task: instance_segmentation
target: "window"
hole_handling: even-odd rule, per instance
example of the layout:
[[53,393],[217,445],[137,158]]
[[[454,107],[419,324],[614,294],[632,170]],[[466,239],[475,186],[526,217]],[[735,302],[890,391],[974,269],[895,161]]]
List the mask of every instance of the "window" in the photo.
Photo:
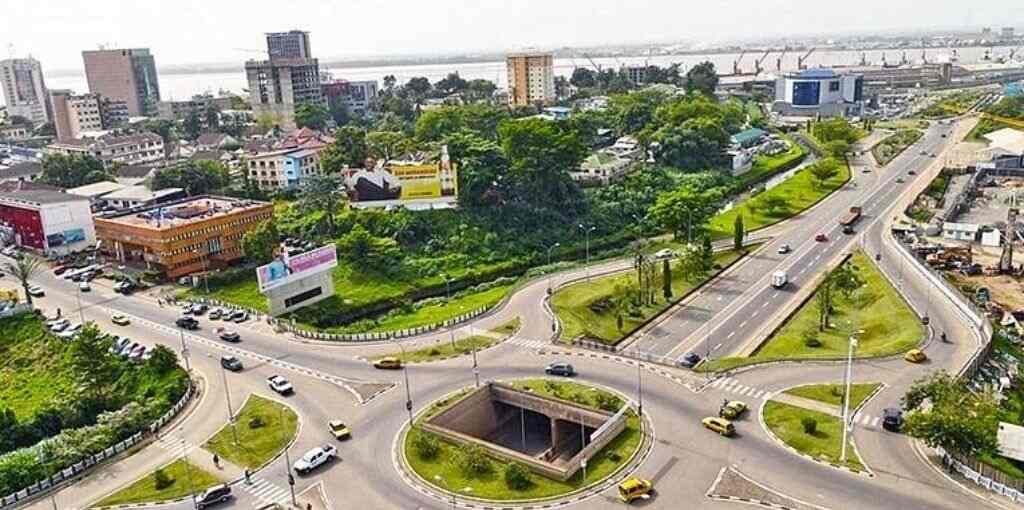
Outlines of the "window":
[[838,92],[840,89],[840,82],[838,81],[831,81],[829,84],[829,91],[832,92]]

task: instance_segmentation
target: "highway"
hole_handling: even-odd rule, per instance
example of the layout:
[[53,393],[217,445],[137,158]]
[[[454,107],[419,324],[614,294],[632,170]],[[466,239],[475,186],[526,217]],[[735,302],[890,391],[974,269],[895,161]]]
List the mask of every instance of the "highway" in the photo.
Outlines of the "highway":
[[[811,211],[770,230],[776,237],[726,275],[696,295],[687,307],[669,317],[630,347],[673,358],[689,350],[712,351],[716,357],[741,351],[798,300],[798,292],[845,252],[862,243],[868,253],[881,253],[883,271],[900,279],[901,290],[916,310],[931,302],[932,329],[949,333],[954,343],[928,342],[929,365],[915,366],[896,358],[856,362],[856,382],[882,381],[887,387],[864,407],[854,434],[861,456],[875,476],[855,475],[802,458],[779,446],[758,422],[759,407],[775,393],[793,385],[840,381],[843,367],[826,363],[767,366],[711,380],[684,370],[645,364],[640,372],[629,359],[592,357],[585,351],[551,346],[552,320],[544,307],[547,279],[536,280],[517,291],[500,310],[454,332],[459,337],[518,316],[524,320],[522,330],[512,339],[478,354],[481,380],[537,377],[548,362],[566,359],[575,365],[582,381],[608,387],[631,397],[638,396],[638,372],[642,378],[644,411],[650,421],[652,448],[637,470],[637,476],[654,478],[657,495],[640,506],[655,508],[734,508],[736,504],[706,497],[725,468],[733,468],[789,499],[791,508],[973,508],[992,504],[952,485],[919,458],[907,437],[882,431],[876,422],[882,408],[892,405],[914,378],[938,367],[956,368],[971,356],[976,346],[971,324],[942,297],[931,294],[923,277],[903,267],[895,247],[885,240],[888,221],[937,171],[939,158],[920,156],[920,151],[942,153],[954,137],[940,138],[947,126],[935,126],[918,143],[884,169],[863,173],[855,160],[856,185],[838,191]],[[325,422],[337,417],[352,425],[353,439],[338,444],[340,460],[309,476],[297,478],[297,493],[322,480],[335,508],[446,508],[450,503],[410,486],[393,461],[396,437],[407,420],[402,373],[376,371],[362,358],[397,350],[394,345],[328,345],[299,342],[251,322],[238,328],[244,338],[240,344],[227,344],[213,337],[211,321],[202,320],[203,329],[184,335],[192,368],[204,391],[189,413],[155,444],[56,494],[59,508],[80,509],[182,453],[174,444],[200,445],[227,420],[225,385],[236,407],[251,393],[281,400],[294,408],[303,423],[291,454],[292,460],[312,446],[332,441]],[[48,294],[36,304],[52,316],[58,306],[67,317],[78,317],[77,298],[84,303],[83,314],[109,331],[181,351],[182,335],[172,324],[180,311],[146,296],[124,297],[101,285],[78,296],[74,284],[45,274],[38,279]],[[452,391],[475,383],[471,359],[463,358],[408,367],[414,411]],[[235,484],[236,499],[226,508],[251,508],[288,498],[285,463],[280,458],[253,475],[258,487]],[[726,440],[700,427],[700,418],[714,415],[723,398],[746,400],[753,410],[737,423],[738,437]],[[866,214],[853,237],[838,233],[837,216],[854,204],[865,206]],[[622,508],[611,489],[563,506],[579,508]],[[266,387],[264,378],[275,373],[287,376],[297,388],[294,396],[280,398]],[[242,357],[247,370],[224,377],[216,360],[227,351]],[[781,293],[768,287],[767,275],[780,267],[790,272],[794,285]],[[108,322],[111,312],[128,314],[135,322],[125,329]],[[446,331],[411,340],[410,346],[449,340]],[[552,276],[554,286],[579,278],[584,270],[572,270]],[[589,269],[592,274],[622,269],[623,261],[608,261]],[[920,174],[901,185],[894,180],[912,169]],[[792,244],[794,252],[781,257],[775,250],[782,243]],[[158,506],[158,508],[191,508],[189,501]],[[830,236],[827,244],[812,241],[819,231]],[[457,507],[486,506],[460,498]],[[30,507],[50,510],[48,499]]]

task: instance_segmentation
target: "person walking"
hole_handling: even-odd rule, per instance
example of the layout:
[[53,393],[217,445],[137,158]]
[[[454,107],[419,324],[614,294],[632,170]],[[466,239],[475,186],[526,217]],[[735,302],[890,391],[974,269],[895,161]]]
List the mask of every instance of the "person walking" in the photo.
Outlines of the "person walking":
[[220,468],[219,461],[220,460],[218,455],[216,453],[213,455],[213,459],[212,459],[215,466],[215,467]]

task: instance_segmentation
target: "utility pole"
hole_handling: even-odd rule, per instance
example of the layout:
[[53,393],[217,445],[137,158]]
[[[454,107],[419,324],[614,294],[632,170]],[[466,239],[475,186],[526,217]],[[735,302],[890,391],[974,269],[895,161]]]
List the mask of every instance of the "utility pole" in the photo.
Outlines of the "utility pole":
[[230,393],[228,385],[228,380],[226,375],[226,371],[223,365],[221,365],[221,372],[225,391],[225,395],[229,416],[229,422],[232,429],[233,438],[235,446],[239,444],[236,425],[230,397]]
[[181,351],[184,362],[186,367],[186,371],[190,373],[191,371],[189,359],[189,352],[185,340],[184,331],[179,325],[179,329],[181,344]]
[[477,359],[477,349],[473,348],[472,352],[473,358],[473,371],[475,379],[475,387],[478,388],[480,383],[479,378],[479,371]]
[[551,261],[551,253],[553,249],[559,247],[561,243],[557,242],[552,245],[546,248],[547,252],[547,269],[548,273],[547,290],[548,294],[550,294],[552,289],[551,280],[552,276]]
[[397,344],[402,353],[402,359],[403,359],[401,368],[403,373],[407,399],[405,404],[408,415],[409,428],[412,428],[413,422],[411,392],[407,364],[405,363],[406,355],[405,349],[401,342],[395,340],[396,346]]
[[585,269],[586,274],[586,278],[589,282],[590,278],[590,260],[589,243],[589,239],[590,233],[597,229],[595,226],[591,226],[587,227],[582,224],[579,224],[579,229],[583,230],[585,234],[586,264]]
[[182,451],[182,459],[186,472],[189,488],[190,496],[195,510],[199,510],[198,502],[197,502],[191,470],[190,466],[186,458],[187,448],[186,442],[183,433],[181,437]]
[[[284,436],[283,426],[280,429],[281,438],[285,445],[285,472],[291,495],[292,504],[297,506],[297,502],[294,488],[295,482],[294,478],[290,471],[291,461],[290,463],[289,448],[289,444]],[[282,426],[285,422],[284,413],[284,407],[282,404],[279,408],[280,421],[281,420]]]
[[848,434],[850,426],[849,405],[849,401],[852,382],[852,357],[857,344],[856,332],[853,332],[849,338],[848,354],[845,378],[845,387],[843,403],[843,413],[842,411],[843,421],[842,440],[840,462],[845,463],[847,450]]

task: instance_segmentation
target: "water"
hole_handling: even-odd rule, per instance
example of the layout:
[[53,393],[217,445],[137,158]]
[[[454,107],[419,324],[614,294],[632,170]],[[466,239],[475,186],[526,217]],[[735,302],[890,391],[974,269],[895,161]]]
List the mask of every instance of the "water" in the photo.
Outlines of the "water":
[[[331,67],[326,69],[335,77],[352,81],[363,80],[375,80],[381,82],[385,75],[394,75],[400,84],[414,77],[423,76],[435,82],[451,72],[457,72],[465,79],[485,79],[493,81],[501,88],[506,87],[506,67],[503,61],[455,64],[429,64],[363,67]],[[247,86],[243,65],[240,61],[238,72],[224,72],[177,74],[164,73],[160,75],[161,94],[164,99],[186,99],[195,94],[207,92],[216,93],[222,89],[240,93]],[[720,73],[730,73],[738,53],[707,55],[663,55],[648,57],[596,58],[593,62],[602,68],[617,68],[623,65],[638,65],[647,63],[662,66],[679,63],[685,70],[704,61],[712,61]],[[858,65],[861,60],[861,51],[822,51],[814,51],[805,63],[809,67]],[[88,90],[84,74],[46,77],[47,86],[52,89],[68,88],[82,93]],[[588,58],[556,58],[554,65],[555,74],[568,77],[576,67],[593,67]],[[881,64],[883,52],[891,64],[900,61],[901,52],[873,50],[865,52],[868,64]],[[960,61],[965,63],[980,62],[988,47],[958,48]],[[782,71],[795,70],[802,52],[790,52],[782,57]],[[753,73],[755,60],[761,58],[762,54],[746,54],[740,62],[740,72]],[[928,60],[949,59],[952,50],[928,49]],[[763,69],[774,72],[779,55],[777,52],[768,55],[762,64]],[[922,50],[907,50],[907,58],[913,62],[920,62]],[[1007,55],[1009,48],[995,48],[993,56]]]

